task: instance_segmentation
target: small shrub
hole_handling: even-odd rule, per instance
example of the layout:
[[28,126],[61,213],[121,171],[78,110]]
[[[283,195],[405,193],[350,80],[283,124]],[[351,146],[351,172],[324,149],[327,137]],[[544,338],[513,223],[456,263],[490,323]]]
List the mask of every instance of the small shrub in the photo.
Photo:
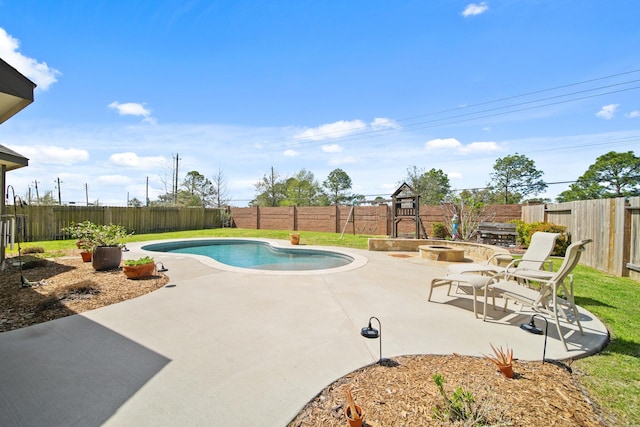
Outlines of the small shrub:
[[564,256],[567,248],[571,242],[570,235],[566,231],[566,227],[564,226],[546,222],[542,222],[524,223],[526,222],[515,220],[517,221],[513,221],[516,225],[516,231],[518,234],[518,242],[525,247],[529,246],[531,240],[531,236],[536,232],[541,232],[560,233],[557,240],[551,255],[558,256]]
[[570,235],[566,233],[566,227],[560,225],[544,222],[532,224],[530,231],[531,235],[537,231],[543,232],[560,233],[556,241],[552,255],[557,256],[564,256],[567,248],[571,244]]
[[434,222],[431,224],[432,232],[432,236],[435,238],[440,239],[444,239],[449,236],[448,235],[447,229],[444,223],[438,222]]
[[136,259],[132,259],[126,260],[124,261],[124,265],[129,266],[136,266],[148,264],[154,262],[154,258],[147,256]]
[[35,246],[31,247],[26,247],[21,249],[21,251],[23,254],[27,254],[44,253],[45,251],[46,250],[42,247]]
[[433,407],[433,418],[444,423],[455,423],[459,421],[464,421],[464,426],[480,426],[489,424],[487,412],[489,406],[481,402],[477,402],[473,393],[460,386],[456,388],[451,397],[447,395],[444,389],[444,377],[440,374],[434,374],[433,379],[444,401],[444,405],[437,405]]

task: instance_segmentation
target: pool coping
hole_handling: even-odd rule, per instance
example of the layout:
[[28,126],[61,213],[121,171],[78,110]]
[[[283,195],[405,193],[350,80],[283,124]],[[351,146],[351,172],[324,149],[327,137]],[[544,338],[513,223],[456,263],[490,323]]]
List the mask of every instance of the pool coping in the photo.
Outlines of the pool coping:
[[[357,269],[367,264],[367,258],[355,252],[343,248],[311,245],[296,245],[288,244],[283,240],[260,238],[236,237],[206,237],[204,238],[188,238],[166,239],[133,243],[127,245],[127,249],[138,251],[155,259],[160,254],[167,257],[177,259],[181,257],[187,257],[195,259],[204,264],[213,268],[225,271],[248,274],[261,275],[288,276],[314,276],[326,274],[333,274],[342,273]],[[347,256],[354,260],[348,264],[343,266],[325,269],[305,270],[278,270],[243,268],[225,264],[205,255],[153,251],[143,248],[148,245],[187,241],[211,241],[209,240],[224,241],[250,241],[266,243],[276,248],[305,251],[310,250],[325,252],[332,252]],[[127,259],[126,255],[122,258]]]

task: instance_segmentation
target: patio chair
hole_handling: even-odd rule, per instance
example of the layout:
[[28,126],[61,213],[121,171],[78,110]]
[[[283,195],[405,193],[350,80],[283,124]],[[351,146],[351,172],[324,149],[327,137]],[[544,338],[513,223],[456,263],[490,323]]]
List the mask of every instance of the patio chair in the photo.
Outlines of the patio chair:
[[432,294],[434,288],[442,286],[448,286],[447,296],[450,296],[452,286],[456,285],[456,292],[461,289],[466,293],[471,293],[473,297],[473,308],[475,317],[478,318],[477,310],[478,296],[482,293],[484,293],[487,283],[492,280],[492,278],[484,275],[470,274],[454,274],[441,277],[433,278],[430,283],[429,292],[427,301],[431,301]]
[[[483,320],[486,320],[488,297],[489,293],[493,298],[493,304],[495,309],[495,297],[503,297],[505,301],[503,310],[506,310],[508,300],[513,300],[536,311],[545,312],[551,315],[555,321],[558,334],[566,351],[568,351],[564,335],[561,330],[560,316],[570,323],[575,321],[582,335],[584,335],[577,308],[574,299],[572,271],[578,263],[581,255],[587,244],[593,242],[590,238],[573,243],[568,247],[562,264],[556,272],[551,272],[540,270],[534,270],[520,269],[493,277],[488,283],[485,289],[484,314]],[[539,283],[539,289],[530,288],[521,284],[522,279],[527,283],[534,282]],[[573,319],[569,317],[563,305],[571,312]],[[562,290],[563,298],[558,297],[558,292]]]
[[555,245],[556,240],[560,234],[559,233],[539,232],[535,232],[532,236],[530,244],[527,250],[520,259],[514,259],[506,266],[504,267],[491,263],[496,256],[490,258],[484,263],[457,264],[449,266],[447,270],[447,274],[479,273],[492,276],[501,273],[505,273],[510,271],[529,270],[542,270]]

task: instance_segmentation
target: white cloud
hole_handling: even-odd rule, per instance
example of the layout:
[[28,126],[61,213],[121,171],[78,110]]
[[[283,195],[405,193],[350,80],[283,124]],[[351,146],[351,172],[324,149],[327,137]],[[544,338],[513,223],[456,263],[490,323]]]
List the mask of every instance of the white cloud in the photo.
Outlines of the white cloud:
[[476,153],[484,153],[496,151],[500,151],[500,147],[494,142],[475,142],[459,148],[458,151],[463,154]]
[[625,117],[628,118],[639,118],[640,116],[640,110],[635,110],[625,114]]
[[463,178],[463,174],[459,172],[448,172],[447,175],[450,179],[458,179],[458,180]]
[[144,103],[119,103],[117,100],[108,105],[108,107],[114,109],[121,115],[126,115],[139,116],[144,118],[143,121],[153,124],[156,124],[156,119],[151,116],[151,110],[147,108]]
[[322,151],[328,153],[332,153],[341,152],[343,149],[340,145],[336,144],[332,144],[328,145],[323,145],[322,147]]
[[55,146],[45,146],[41,145],[25,146],[16,146],[6,145],[11,149],[21,154],[25,157],[29,159],[31,164],[36,163],[69,166],[89,159],[89,155],[88,151],[82,149],[66,148]]
[[425,150],[438,150],[442,151],[449,150],[449,151],[461,154],[476,153],[487,153],[501,150],[497,143],[493,142],[475,142],[465,145],[455,138],[446,138],[444,139],[436,139],[428,141],[425,145]]
[[367,128],[366,124],[360,120],[347,121],[343,120],[332,123],[325,124],[315,128],[309,128],[293,136],[296,139],[307,139],[317,141],[328,139],[332,139],[344,137]]
[[297,151],[290,149],[286,150],[285,150],[283,154],[287,157],[294,157],[299,155],[299,153]]
[[616,111],[620,104],[610,104],[602,107],[601,110],[596,113],[596,116],[607,120],[614,118],[615,114]]
[[336,158],[329,161],[328,164],[334,166],[339,165],[352,163],[356,163],[357,161],[354,157],[350,156],[345,157],[341,158]]
[[431,140],[425,143],[425,147],[427,150],[444,149],[457,149],[463,145],[455,138],[446,138],[444,139],[437,139]]
[[57,76],[61,75],[61,72],[48,66],[46,62],[39,62],[36,60],[28,57],[19,52],[20,41],[12,37],[4,29],[0,27],[0,57],[37,85],[37,89],[46,90],[57,81]]
[[125,185],[131,182],[131,180],[129,177],[121,175],[100,175],[102,176],[98,176],[97,180],[101,183],[106,184],[121,185]]
[[488,4],[486,2],[482,2],[478,4],[476,4],[472,3],[467,5],[461,14],[465,17],[479,15],[487,11],[489,8]]
[[118,167],[125,167],[135,169],[152,170],[157,168],[166,166],[168,163],[166,159],[162,156],[146,157],[141,157],[132,152],[125,152],[123,153],[118,153],[111,155],[108,161],[111,165]]
[[373,129],[373,130],[396,129],[400,129],[401,127],[397,122],[391,119],[387,118],[374,118],[374,120],[370,124]]

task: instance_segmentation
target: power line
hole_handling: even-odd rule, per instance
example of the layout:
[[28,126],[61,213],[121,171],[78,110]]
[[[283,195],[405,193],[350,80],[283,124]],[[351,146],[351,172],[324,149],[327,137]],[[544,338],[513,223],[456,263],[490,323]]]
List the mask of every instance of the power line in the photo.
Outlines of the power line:
[[[640,68],[628,71],[609,75],[579,82],[567,84],[496,99],[465,106],[412,116],[407,118],[394,120],[394,123],[403,123],[417,118],[433,116],[476,108],[482,106],[538,94],[581,85],[611,78],[640,72]],[[523,105],[542,102],[547,100],[576,95],[581,93],[585,93],[633,83],[640,81],[636,79],[562,94],[549,97],[536,99],[520,103],[503,106],[467,113],[449,116],[438,119],[417,122],[404,125],[404,128],[412,127],[427,123],[431,123],[503,109]],[[368,126],[366,125],[361,127],[351,128],[355,131],[362,130],[362,132],[347,136],[341,140],[357,138],[364,135],[379,134],[387,134],[398,129],[392,128],[377,129],[367,130]],[[639,87],[634,87],[621,90],[606,92],[586,97],[579,97],[560,102],[561,103],[571,102],[604,95],[638,89]],[[345,132],[343,130],[314,134],[313,139],[318,138],[327,137],[327,139],[332,135]],[[304,142],[313,138],[309,136],[292,137],[292,141],[297,141]],[[532,108],[540,108],[553,105],[557,105],[558,103],[547,103]],[[524,111],[522,110],[515,110],[497,114],[502,115],[510,113]],[[323,138],[324,142],[312,140],[308,144],[321,143],[327,143]],[[483,116],[470,119],[472,120],[491,117],[493,116]],[[460,120],[455,122],[445,123],[441,125],[460,123]]]

